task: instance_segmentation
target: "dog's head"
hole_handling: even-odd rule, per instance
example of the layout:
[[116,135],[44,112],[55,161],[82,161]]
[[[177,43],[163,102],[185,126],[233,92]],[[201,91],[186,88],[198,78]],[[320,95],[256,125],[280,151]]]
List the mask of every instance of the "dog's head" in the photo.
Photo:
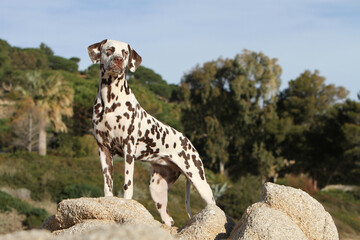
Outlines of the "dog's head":
[[129,44],[123,42],[112,40],[104,40],[100,42],[93,44],[88,47],[88,52],[91,59],[93,63],[99,63],[105,71],[114,74],[123,74],[127,65],[130,71],[134,72],[140,64],[143,59],[138,55],[136,51],[131,48]]

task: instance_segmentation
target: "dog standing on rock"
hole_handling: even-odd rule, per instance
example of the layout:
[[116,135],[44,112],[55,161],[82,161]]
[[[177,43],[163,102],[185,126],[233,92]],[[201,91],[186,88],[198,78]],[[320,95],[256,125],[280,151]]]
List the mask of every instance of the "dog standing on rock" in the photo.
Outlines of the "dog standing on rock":
[[133,188],[134,160],[149,162],[151,166],[150,193],[164,224],[170,226],[174,223],[167,209],[168,191],[171,186],[178,178],[181,172],[187,178],[186,189],[186,210],[190,218],[190,182],[194,186],[207,204],[215,204],[211,188],[206,181],[203,165],[198,153],[189,140],[181,133],[171,127],[160,122],[145,111],[140,105],[128,85],[125,75],[126,65],[133,73],[143,60],[127,43],[111,40],[104,40],[88,47],[88,53],[93,63],[100,63],[100,73],[99,88],[94,104],[92,122],[94,135],[98,144],[100,160],[104,179],[104,196],[113,196],[113,153],[124,157],[125,169],[124,199],[131,199],[133,195]]

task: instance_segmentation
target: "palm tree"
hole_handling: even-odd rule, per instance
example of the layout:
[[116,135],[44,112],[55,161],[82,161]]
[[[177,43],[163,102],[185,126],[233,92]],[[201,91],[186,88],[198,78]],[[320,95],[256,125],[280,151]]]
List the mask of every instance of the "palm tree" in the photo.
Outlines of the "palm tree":
[[39,154],[43,156],[46,155],[46,129],[51,122],[56,132],[62,131],[67,133],[67,128],[65,124],[62,120],[62,116],[73,116],[73,111],[72,107],[73,101],[73,89],[66,85],[63,81],[62,75],[54,74],[47,76],[38,71],[25,73],[27,89],[19,88],[23,95],[30,97],[34,103],[34,106],[39,114]]

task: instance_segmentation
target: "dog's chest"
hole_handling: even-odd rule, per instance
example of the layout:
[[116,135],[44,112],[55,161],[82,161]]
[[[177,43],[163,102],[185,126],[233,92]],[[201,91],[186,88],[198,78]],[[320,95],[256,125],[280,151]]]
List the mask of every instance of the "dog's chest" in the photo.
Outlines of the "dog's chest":
[[131,106],[134,104],[129,101],[123,102],[117,101],[106,103],[99,98],[97,98],[94,105],[93,110],[93,116],[92,120],[93,128],[93,132],[96,139],[99,143],[104,145],[111,146],[114,141],[121,145],[121,140],[127,137],[129,131],[128,131],[132,124],[134,117],[136,113],[134,108]]

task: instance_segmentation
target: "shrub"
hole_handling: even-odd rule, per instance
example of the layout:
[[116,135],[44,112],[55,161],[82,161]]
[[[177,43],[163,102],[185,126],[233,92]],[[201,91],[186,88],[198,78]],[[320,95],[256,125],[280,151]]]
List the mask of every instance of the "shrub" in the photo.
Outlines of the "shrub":
[[91,135],[88,134],[80,137],[74,137],[75,139],[73,147],[73,151],[74,151],[76,157],[96,156],[98,156],[98,149],[97,144],[94,137]]
[[239,220],[247,208],[258,200],[260,196],[262,184],[260,177],[254,176],[248,175],[250,176],[243,177],[238,181],[231,186],[229,188],[225,193],[218,198],[217,202],[218,206],[224,210],[231,217]]
[[24,225],[28,228],[33,228],[40,227],[42,223],[49,215],[46,210],[45,210],[41,208],[37,208],[33,207],[27,203],[19,199],[15,198],[4,192],[0,191],[0,211],[11,211],[11,209],[15,209],[20,214],[22,214],[26,216],[25,220],[23,221],[23,225]]
[[56,56],[48,56],[49,62],[49,67],[54,70],[62,70],[73,73],[77,72],[78,68],[78,65],[73,61],[62,57]]
[[101,189],[97,187],[83,183],[78,183],[80,184],[75,184],[67,186],[65,188],[61,194],[59,200],[71,198],[90,197],[99,197],[103,195],[103,193]]
[[317,192],[317,191],[313,182],[314,182],[312,178],[305,174],[301,174],[297,175],[293,174],[288,174],[283,177],[285,178],[280,178],[275,182],[278,184],[294,187],[292,188],[298,188],[306,192],[312,196],[314,196]]

